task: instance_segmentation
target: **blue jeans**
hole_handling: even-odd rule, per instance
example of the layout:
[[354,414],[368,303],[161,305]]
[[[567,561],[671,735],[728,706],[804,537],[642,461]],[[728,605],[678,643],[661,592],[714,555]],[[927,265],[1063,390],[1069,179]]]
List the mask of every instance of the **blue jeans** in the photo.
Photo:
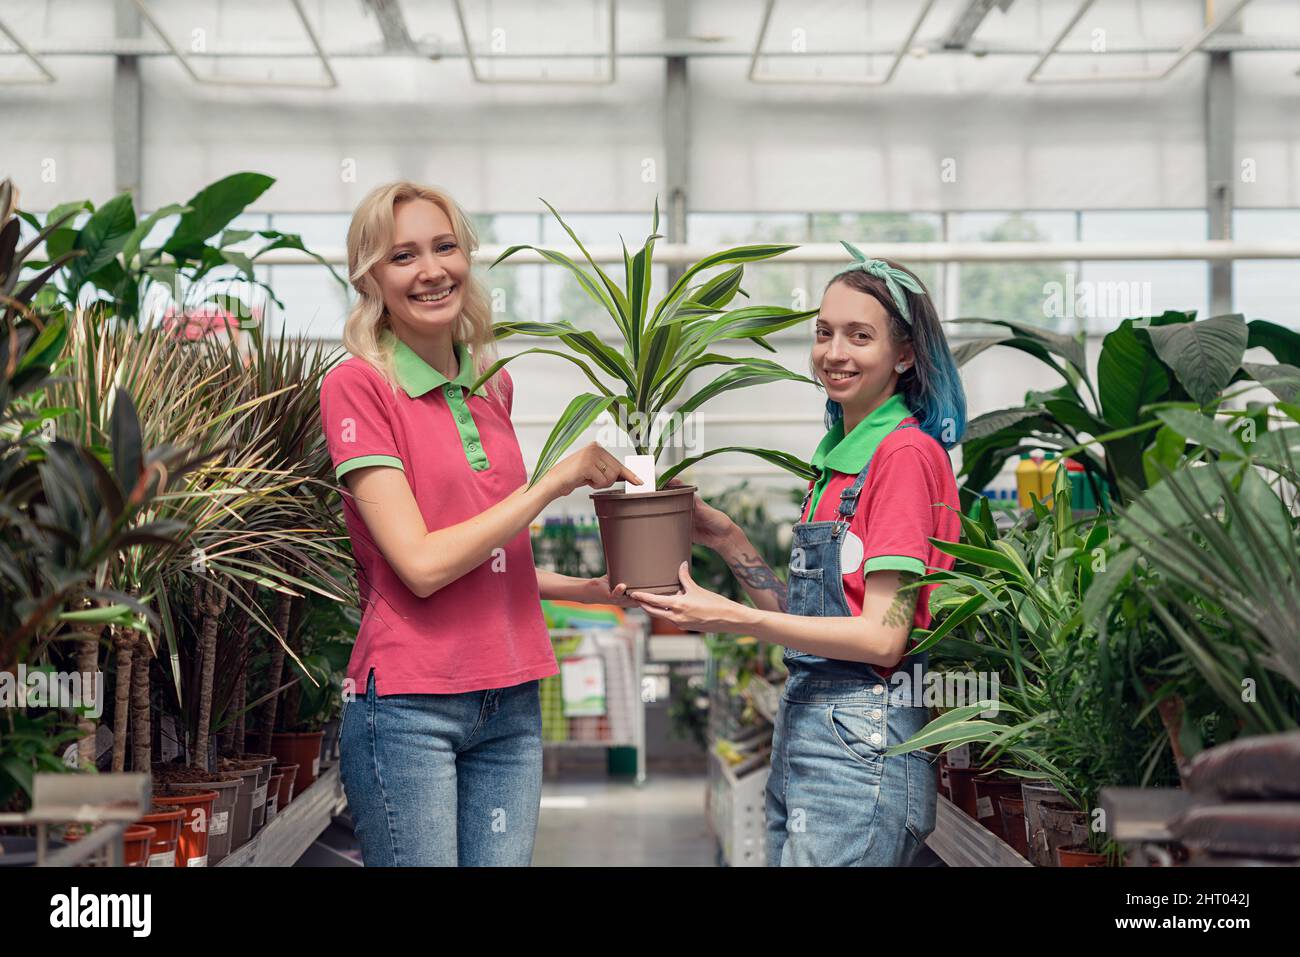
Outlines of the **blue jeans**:
[[376,696],[373,669],[364,695],[346,704],[340,734],[340,772],[365,866],[528,866],[531,860],[540,804],[542,772],[541,713],[537,680],[511,687],[454,694],[403,694]]
[[803,667],[796,658],[787,660],[790,672],[775,724],[771,773],[766,792],[767,866],[908,866],[934,828],[937,796],[936,754],[924,750],[886,758],[883,751],[915,734],[930,721],[929,708],[891,703],[888,681],[837,674],[831,669]]

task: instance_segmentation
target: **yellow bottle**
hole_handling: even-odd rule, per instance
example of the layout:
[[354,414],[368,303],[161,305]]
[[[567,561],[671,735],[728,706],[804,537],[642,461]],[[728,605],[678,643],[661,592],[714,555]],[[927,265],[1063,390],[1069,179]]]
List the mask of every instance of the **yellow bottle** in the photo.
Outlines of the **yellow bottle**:
[[1041,498],[1041,479],[1040,466],[1041,458],[1031,458],[1031,453],[1022,453],[1015,471],[1019,508],[1028,510],[1031,506],[1030,494]]
[[1060,461],[1054,452],[1045,452],[1039,469],[1040,485],[1039,497],[1043,504],[1050,508],[1054,484]]

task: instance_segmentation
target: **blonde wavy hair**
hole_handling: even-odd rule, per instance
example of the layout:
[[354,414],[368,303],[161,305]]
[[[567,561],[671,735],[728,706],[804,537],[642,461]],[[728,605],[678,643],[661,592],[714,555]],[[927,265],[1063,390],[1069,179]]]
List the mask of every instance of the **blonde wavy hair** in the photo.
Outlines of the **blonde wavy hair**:
[[[383,375],[395,392],[398,387],[393,360],[393,330],[378,282],[370,271],[391,249],[396,206],[416,199],[431,201],[447,215],[459,246],[470,258],[478,246],[478,238],[468,216],[445,190],[408,181],[396,181],[373,188],[362,200],[354,212],[347,235],[348,278],[359,296],[345,322],[342,345],[353,355],[363,359]],[[471,268],[463,293],[463,307],[453,329],[453,341],[468,346],[478,376],[497,360],[489,295]],[[499,398],[503,392],[499,373],[487,385]]]

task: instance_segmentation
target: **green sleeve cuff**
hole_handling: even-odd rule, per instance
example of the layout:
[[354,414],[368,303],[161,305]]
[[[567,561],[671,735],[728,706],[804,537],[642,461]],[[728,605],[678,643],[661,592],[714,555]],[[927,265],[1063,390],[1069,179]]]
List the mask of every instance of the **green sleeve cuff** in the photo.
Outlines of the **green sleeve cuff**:
[[336,478],[340,479],[347,473],[356,469],[371,466],[385,466],[392,467],[405,471],[401,459],[395,456],[379,454],[381,455],[365,455],[346,460],[338,465],[336,469]]
[[920,576],[926,573],[926,566],[921,560],[908,556],[896,556],[889,555],[872,557],[866,561],[864,574],[868,574],[874,571],[883,570],[892,570],[912,572]]

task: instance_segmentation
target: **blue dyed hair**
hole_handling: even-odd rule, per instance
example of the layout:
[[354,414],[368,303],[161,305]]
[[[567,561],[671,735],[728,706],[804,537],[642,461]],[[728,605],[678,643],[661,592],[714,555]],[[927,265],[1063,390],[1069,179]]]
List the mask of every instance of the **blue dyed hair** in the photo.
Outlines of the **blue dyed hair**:
[[[915,278],[922,294],[903,290],[912,320],[910,325],[903,317],[884,282],[875,276],[860,270],[851,270],[835,276],[826,287],[841,282],[876,299],[889,314],[891,339],[898,345],[912,345],[915,360],[899,378],[897,389],[923,430],[947,449],[957,445],[965,431],[967,414],[965,393],[958,370],[928,291],[919,278],[907,268],[885,259],[890,266],[901,269]],[[843,415],[842,406],[828,398],[826,405],[827,428]]]

